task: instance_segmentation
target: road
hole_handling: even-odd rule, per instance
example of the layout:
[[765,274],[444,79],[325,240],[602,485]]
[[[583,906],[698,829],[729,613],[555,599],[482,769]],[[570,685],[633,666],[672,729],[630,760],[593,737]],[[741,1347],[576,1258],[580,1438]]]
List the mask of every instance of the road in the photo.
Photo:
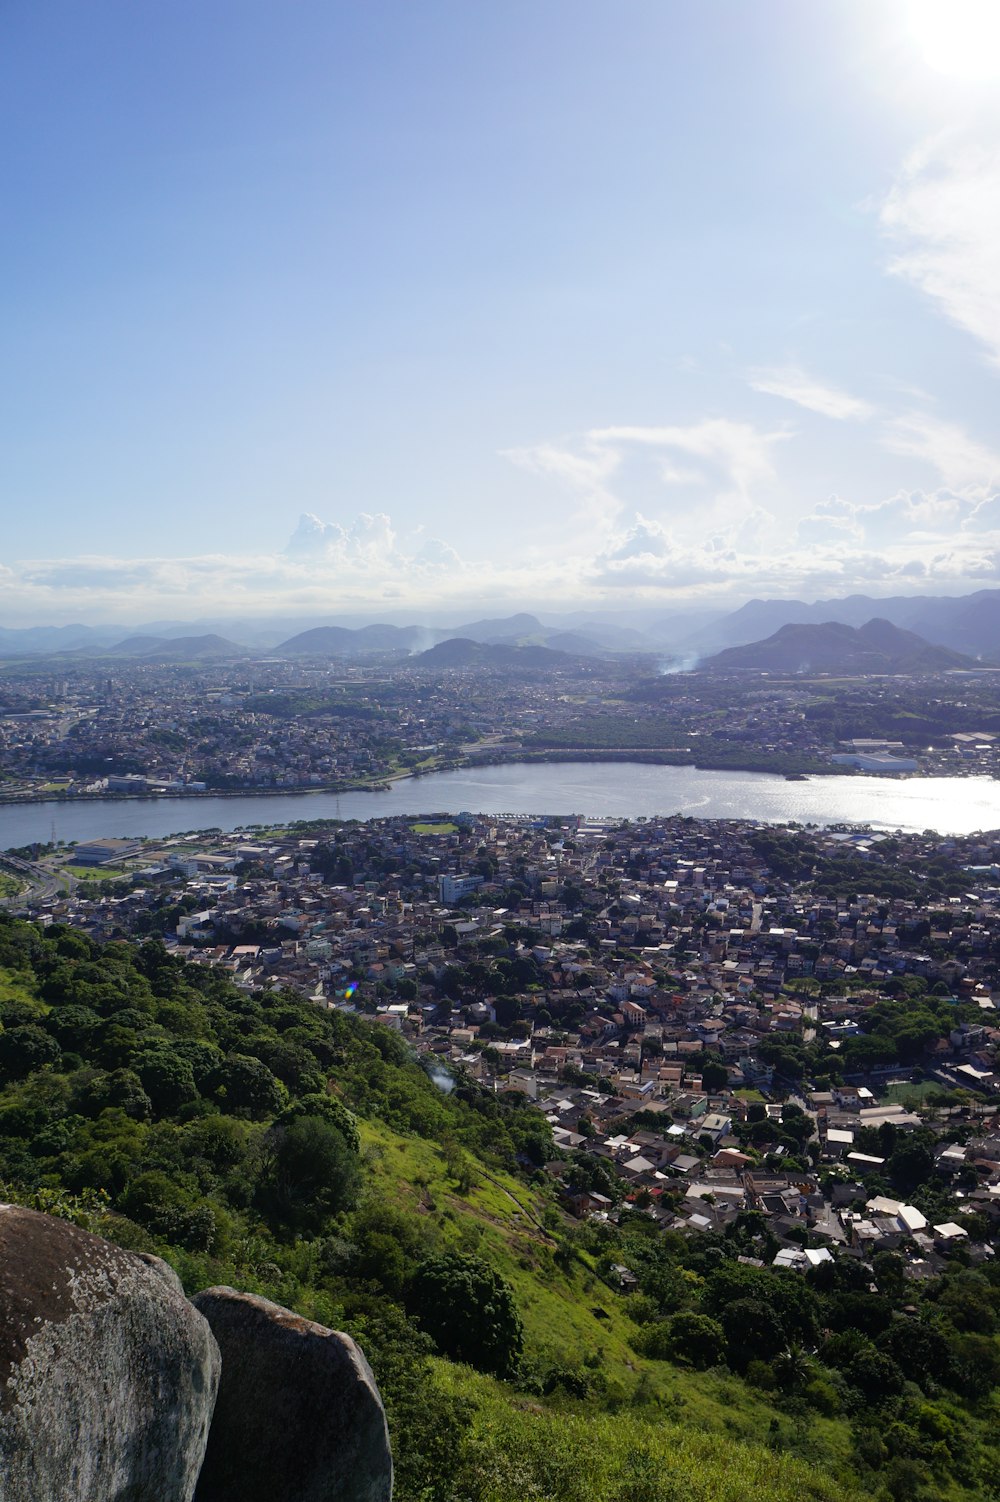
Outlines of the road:
[[0,899],[0,906],[8,908],[20,908],[30,903],[36,904],[50,900],[62,890],[74,891],[78,883],[77,879],[66,872],[49,868],[38,863],[29,862],[5,853],[0,859],[0,868],[28,883],[26,888],[12,897]]

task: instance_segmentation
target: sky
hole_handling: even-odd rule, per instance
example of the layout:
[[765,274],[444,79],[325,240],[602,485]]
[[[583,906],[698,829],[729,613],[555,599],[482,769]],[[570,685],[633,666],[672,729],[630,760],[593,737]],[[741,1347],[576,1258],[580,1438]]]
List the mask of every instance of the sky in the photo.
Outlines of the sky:
[[0,625],[279,615],[459,616],[474,608],[730,608],[753,596],[952,594],[1000,586],[1000,12],[996,0],[666,0],[502,0],[294,0],[93,0],[6,0],[0,12]]

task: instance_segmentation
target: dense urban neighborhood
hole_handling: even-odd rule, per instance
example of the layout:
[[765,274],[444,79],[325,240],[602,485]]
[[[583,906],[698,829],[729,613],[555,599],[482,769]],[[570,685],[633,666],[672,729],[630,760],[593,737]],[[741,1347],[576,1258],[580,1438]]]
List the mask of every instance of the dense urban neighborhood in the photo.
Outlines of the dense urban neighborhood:
[[781,1267],[807,1268],[840,1251],[900,1251],[912,1278],[931,1277],[946,1258],[990,1259],[1000,1223],[1000,1024],[1000,835],[956,839],[669,819],[639,822],[439,816],[183,837],[158,842],[111,840],[18,855],[28,871],[74,869],[75,889],[8,901],[44,924],[71,924],[99,940],[160,936],[169,953],[221,971],[246,991],[295,989],[320,1007],[357,1011],[397,1031],[449,1081],[465,1075],[497,1093],[516,1093],[546,1120],[555,1152],[546,1166],[575,1217],[615,1217],[622,1204],[639,1207],[663,1226],[697,1235],[759,1211],[758,1256]]
[[179,662],[32,660],[0,670],[0,798],[3,802],[349,789],[384,786],[387,780],[452,768],[515,761],[643,760],[659,764],[769,771],[793,776],[844,773],[994,775],[1000,771],[1000,669],[988,666],[856,676],[718,670],[674,671],[663,654],[620,654],[601,659],[528,646],[481,649],[495,657],[375,652],[363,658],[300,657]]

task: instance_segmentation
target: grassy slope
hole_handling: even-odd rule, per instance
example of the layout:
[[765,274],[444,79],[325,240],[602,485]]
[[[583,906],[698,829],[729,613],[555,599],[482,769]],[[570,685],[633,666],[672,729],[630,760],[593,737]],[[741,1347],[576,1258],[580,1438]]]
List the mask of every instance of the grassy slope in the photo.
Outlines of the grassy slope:
[[0,968],[0,1002],[19,1001],[30,1006],[40,1014],[48,1009],[36,998],[33,981],[24,975],[4,968]]
[[[543,1221],[547,1203],[539,1192],[497,1170],[488,1179],[472,1165],[473,1187],[461,1195],[435,1143],[395,1134],[382,1124],[361,1122],[362,1142],[374,1181],[371,1192],[417,1215],[434,1217],[441,1235],[461,1250],[481,1252],[512,1283],[525,1327],[525,1348],[538,1362],[603,1377],[608,1390],[598,1403],[528,1397],[445,1361],[436,1364],[441,1384],[470,1396],[476,1405],[476,1442],[495,1481],[494,1497],[613,1498],[626,1502],[631,1495],[627,1456],[633,1451],[655,1459],[655,1468],[683,1469],[685,1483],[678,1492],[635,1491],[635,1497],[748,1499],[851,1498],[847,1464],[851,1437],[846,1422],[810,1416],[804,1425],[776,1412],[757,1392],[727,1373],[697,1373],[637,1356],[629,1342],[636,1331],[620,1296],[607,1287],[582,1259],[568,1273],[554,1266],[552,1239],[532,1221]],[[503,1457],[522,1453],[535,1481],[521,1485]],[[549,1469],[552,1489],[532,1489]],[[782,1458],[777,1452],[786,1448],[807,1459]],[[771,1477],[771,1489],[762,1486],[761,1477]]]
[[449,1367],[439,1380],[470,1399],[478,1410],[474,1441],[478,1471],[484,1481],[483,1502],[543,1502],[704,1502],[856,1502],[863,1494],[795,1456],[785,1455],[765,1446],[698,1430],[688,1420],[645,1410],[597,1413],[584,1404],[568,1402],[555,1409],[534,1400],[514,1398],[498,1384],[461,1368]]

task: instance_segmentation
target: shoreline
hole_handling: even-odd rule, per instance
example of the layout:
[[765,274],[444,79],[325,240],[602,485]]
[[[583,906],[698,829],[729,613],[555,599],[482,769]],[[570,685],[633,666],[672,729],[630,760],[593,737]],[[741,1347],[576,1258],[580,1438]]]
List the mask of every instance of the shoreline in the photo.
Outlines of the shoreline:
[[[913,778],[949,778],[959,774],[948,772],[870,772],[842,765],[825,764],[796,767],[793,758],[770,767],[760,765],[752,756],[725,763],[714,758],[667,751],[608,748],[538,748],[512,755],[472,753],[446,767],[388,772],[374,781],[354,780],[343,783],[294,788],[258,787],[191,790],[174,789],[160,793],[103,791],[76,793],[47,792],[43,794],[13,795],[0,792],[0,807],[30,807],[48,804],[83,805],[94,802],[155,803],[170,800],[196,801],[210,799],[334,796],[390,791],[393,784],[464,770],[474,771],[485,767],[574,763],[579,765],[620,764],[629,763],[713,772],[750,774],[804,782],[813,778],[875,776],[892,783]],[[979,771],[970,776],[990,776]]]
[[0,793],[0,806],[13,807],[29,807],[47,804],[58,804],[66,806],[84,805],[95,802],[154,803],[181,799],[194,803],[199,800],[213,798],[232,798],[327,795],[337,796],[344,793],[389,791],[392,782],[409,779],[412,773],[388,774],[376,783],[353,782],[348,784],[315,786],[306,788],[248,788],[206,789],[191,791],[175,789],[161,793],[130,793],[101,791],[73,794],[49,793],[25,796],[11,796]]

